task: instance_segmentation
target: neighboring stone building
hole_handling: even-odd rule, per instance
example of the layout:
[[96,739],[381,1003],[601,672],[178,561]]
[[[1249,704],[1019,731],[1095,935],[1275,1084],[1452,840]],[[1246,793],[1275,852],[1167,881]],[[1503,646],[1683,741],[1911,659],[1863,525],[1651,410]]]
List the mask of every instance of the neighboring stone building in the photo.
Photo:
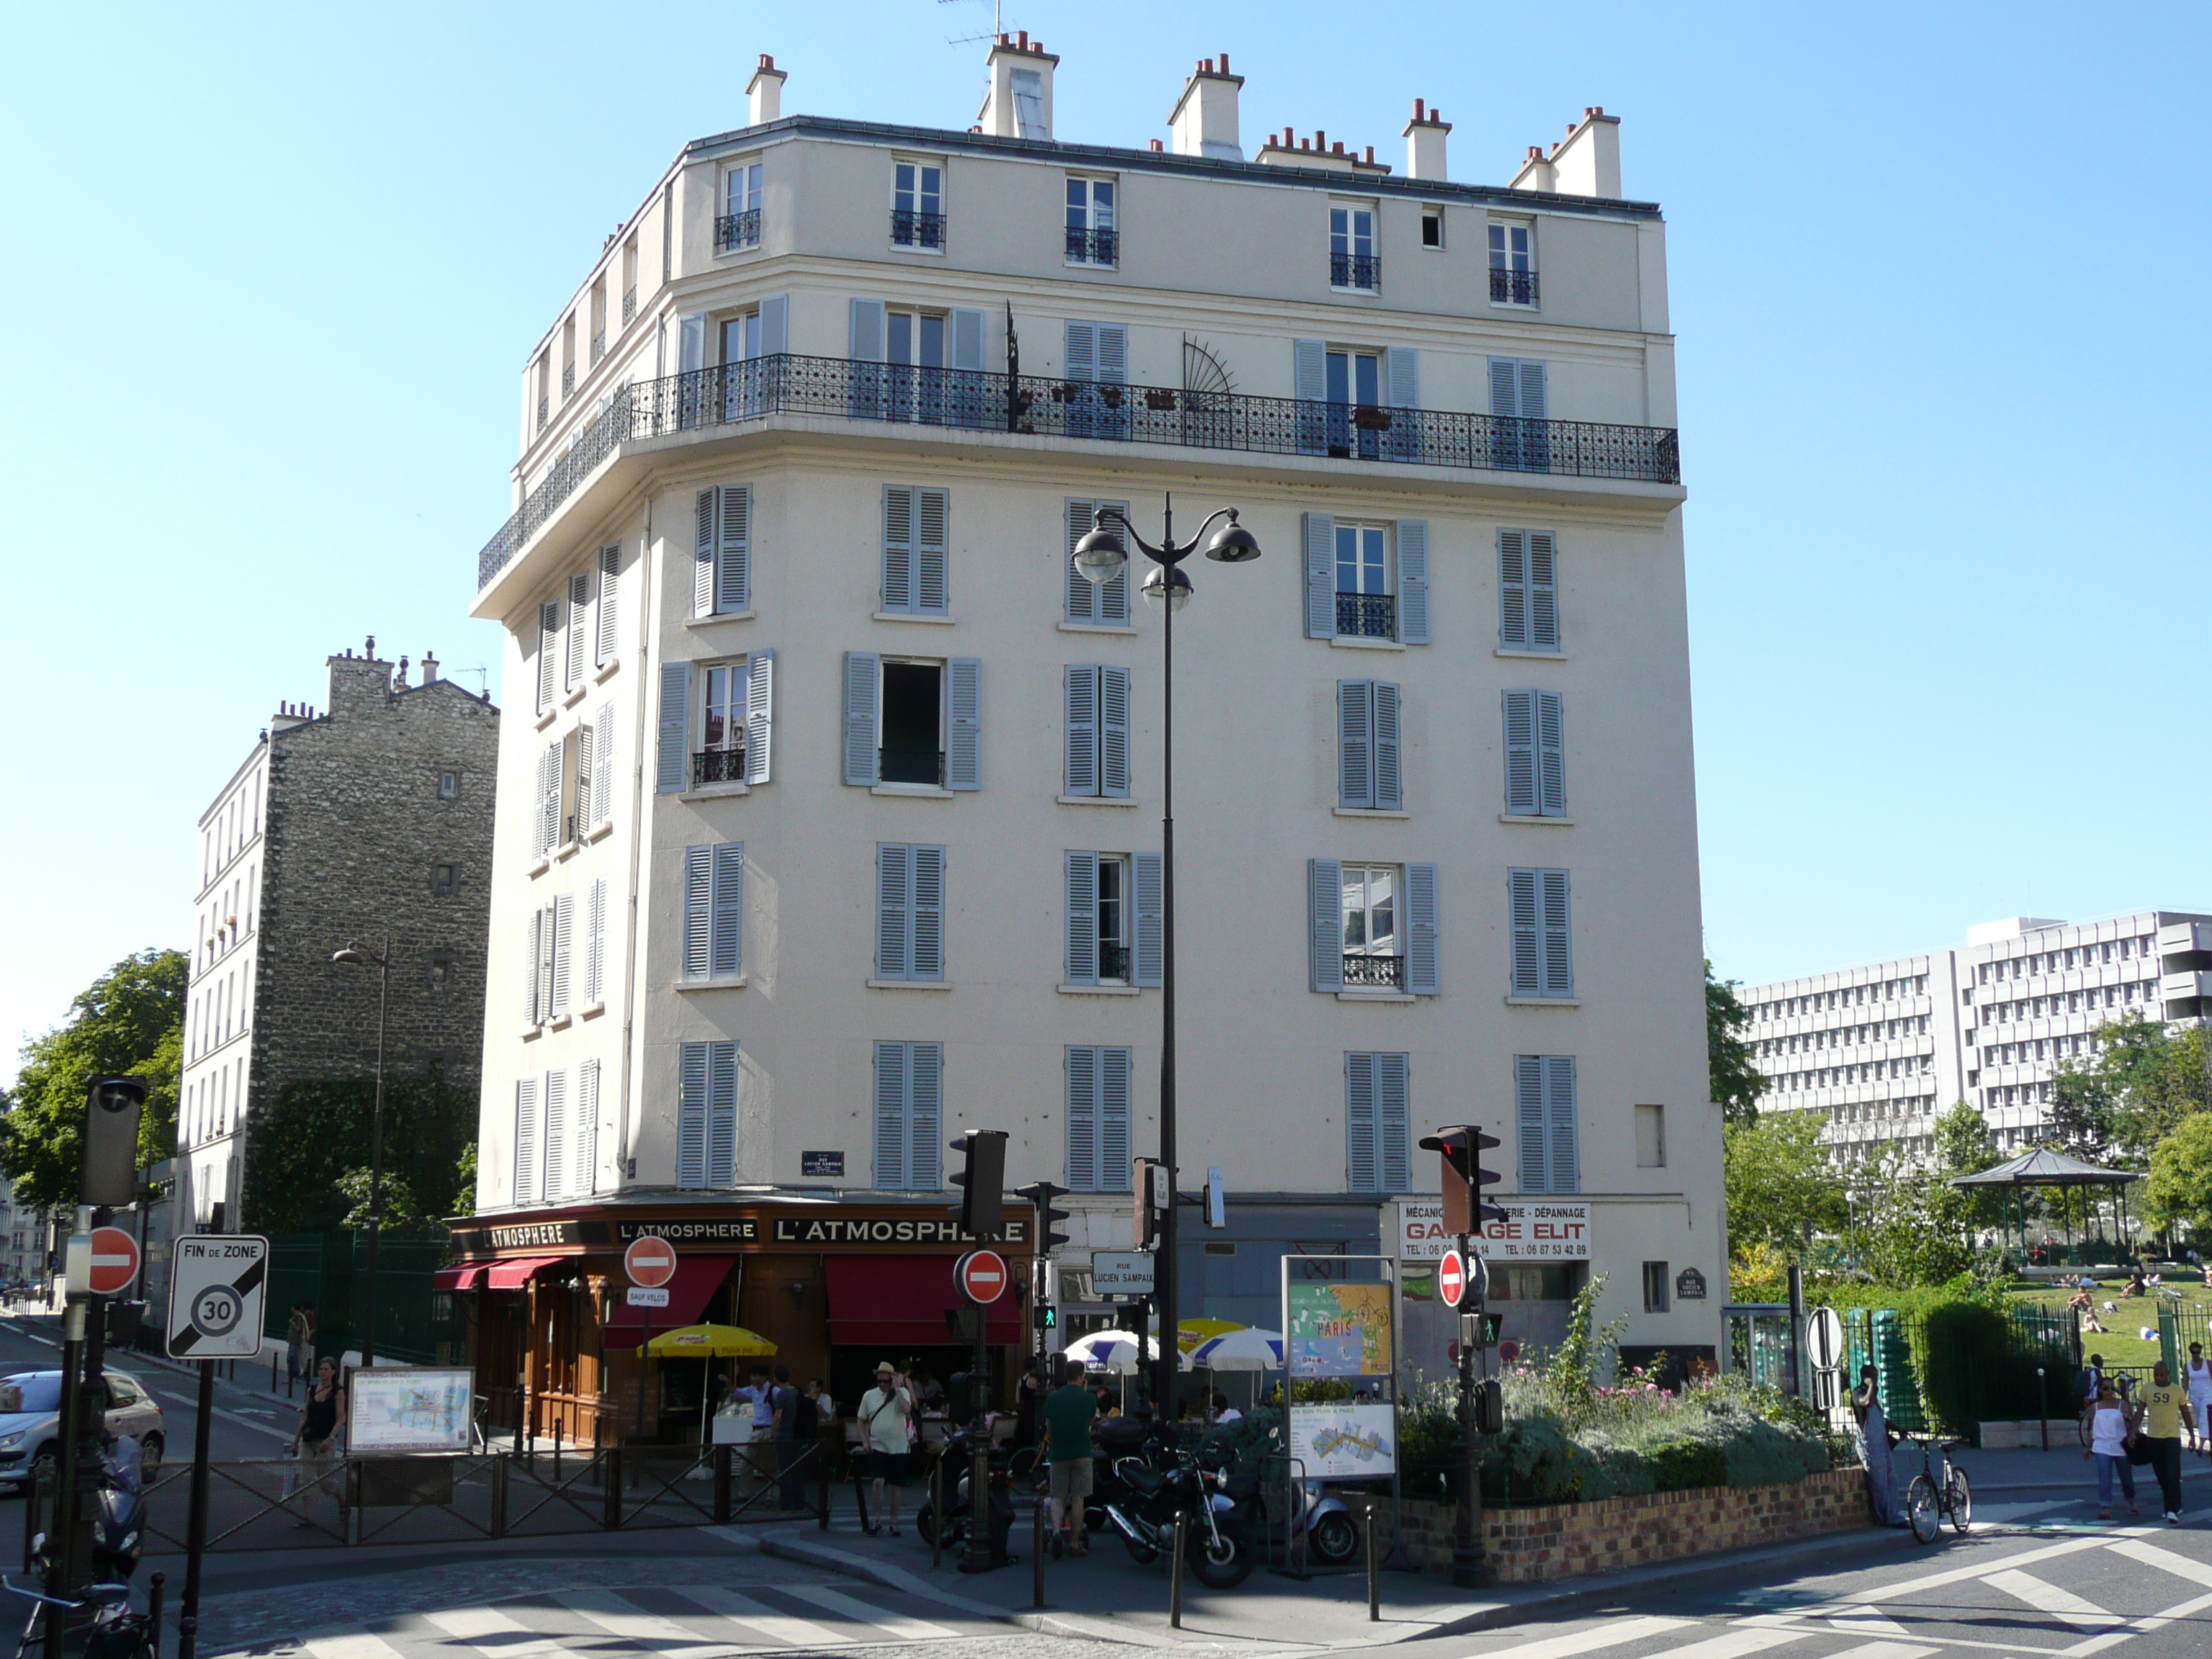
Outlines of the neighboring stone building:
[[1007,1180],[1073,1187],[1061,1310],[1103,1321],[1093,1252],[1128,1247],[1133,1158],[1156,1151],[1164,952],[1161,618],[1138,594],[1144,562],[1094,588],[1069,562],[1097,507],[1121,503],[1155,537],[1169,489],[1182,535],[1232,507],[1265,556],[1240,567],[1191,560],[1198,599],[1176,623],[1180,1135],[1185,1188],[1224,1170],[1226,1224],[1181,1234],[1182,1313],[1274,1326],[1285,1256],[1394,1254],[1399,1200],[1437,1192],[1422,1134],[1472,1119],[1495,1127],[1524,1236],[1498,1242],[1494,1300],[1512,1337],[1554,1338],[1591,1273],[1630,1348],[1712,1358],[1725,1277],[1720,1124],[1707,1079],[1682,532],[1662,216],[1622,196],[1617,121],[1593,109],[1509,185],[1452,181],[1441,119],[1414,106],[1406,173],[1322,137],[1238,136],[1239,78],[1212,58],[1158,100],[1173,144],[1064,143],[1053,130],[1054,58],[1023,36],[991,49],[991,102],[932,130],[780,112],[781,73],[762,63],[748,127],[684,146],[526,359],[514,518],[480,556],[475,613],[506,632],[505,682],[535,707],[505,729],[477,1202],[453,1288],[536,1300],[479,1322],[478,1368],[586,1437],[617,1388],[600,1356],[629,1346],[619,1247],[642,1228],[679,1240],[684,1273],[659,1322],[735,1318],[848,1399],[885,1353],[958,1370],[941,1316],[961,1239],[945,1218],[950,1139],[968,1127],[1008,1130]]
[[177,1152],[179,1231],[210,1223],[218,1203],[234,1221],[246,1150],[240,1127],[246,1108],[296,1080],[368,1078],[374,1068],[378,995],[375,971],[332,964],[331,954],[354,939],[375,951],[389,934],[394,953],[386,1047],[387,1075],[421,1074],[435,1061],[453,1082],[473,1089],[479,1069],[499,714],[488,701],[438,677],[435,658],[425,655],[420,684],[407,684],[407,665],[376,659],[371,638],[368,654],[331,656],[326,710],[285,704],[201,819],[200,884],[195,908]]

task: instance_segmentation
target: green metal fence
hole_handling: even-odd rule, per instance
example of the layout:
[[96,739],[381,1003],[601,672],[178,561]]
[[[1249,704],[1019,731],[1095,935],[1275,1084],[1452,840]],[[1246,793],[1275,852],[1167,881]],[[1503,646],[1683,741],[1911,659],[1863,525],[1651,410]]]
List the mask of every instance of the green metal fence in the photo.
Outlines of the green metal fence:
[[[286,1336],[290,1309],[301,1302],[313,1303],[317,1314],[317,1353],[336,1355],[362,1346],[360,1321],[368,1298],[367,1234],[343,1230],[272,1237],[264,1334],[280,1340]],[[404,1233],[386,1231],[379,1240],[376,1279],[374,1352],[380,1359],[422,1364],[446,1364],[462,1357],[465,1338],[452,1296],[432,1289],[432,1275],[450,1253],[447,1233]]]
[[2045,1418],[2070,1419],[2077,1408],[2075,1381],[2082,1362],[2077,1331],[2069,1316],[2018,1309],[2002,1314],[1962,1304],[1920,1316],[1874,1308],[1843,1311],[1853,1385],[1864,1364],[1872,1364],[1887,1420],[1899,1429],[1978,1441],[1979,1423]]

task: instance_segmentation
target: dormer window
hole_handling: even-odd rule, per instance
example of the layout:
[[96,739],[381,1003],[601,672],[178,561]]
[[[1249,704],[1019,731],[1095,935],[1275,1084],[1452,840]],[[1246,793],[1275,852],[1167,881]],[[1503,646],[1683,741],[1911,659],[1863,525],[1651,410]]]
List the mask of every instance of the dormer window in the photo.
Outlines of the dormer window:
[[1534,307],[1538,301],[1538,280],[1534,264],[1533,222],[1492,222],[1488,228],[1490,297],[1492,303]]
[[757,161],[732,164],[725,175],[723,212],[717,218],[715,244],[717,253],[754,248],[759,246],[762,178],[762,164]]
[[913,160],[895,162],[890,239],[894,246],[939,252],[944,251],[945,223],[943,167]]
[[1376,249],[1376,214],[1371,205],[1334,204],[1329,209],[1330,233],[1330,281],[1333,289],[1373,293],[1379,288],[1379,259]]
[[1117,264],[1116,185],[1115,179],[1071,176],[1065,180],[1066,208],[1066,258],[1068,264],[1111,267]]

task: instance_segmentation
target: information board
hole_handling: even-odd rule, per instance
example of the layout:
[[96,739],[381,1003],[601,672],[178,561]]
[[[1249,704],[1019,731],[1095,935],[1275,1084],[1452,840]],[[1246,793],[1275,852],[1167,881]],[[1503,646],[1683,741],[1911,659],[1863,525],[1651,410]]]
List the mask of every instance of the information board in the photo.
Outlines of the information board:
[[1290,1455],[1302,1462],[1306,1478],[1337,1480],[1389,1477],[1395,1473],[1395,1406],[1383,1402],[1343,1401],[1293,1404],[1290,1409]]
[[1393,1287],[1388,1284],[1351,1284],[1324,1282],[1286,1285],[1285,1355],[1293,1378],[1390,1376],[1394,1374]]
[[473,1370],[463,1368],[379,1366],[354,1371],[349,1379],[349,1400],[348,1450],[352,1455],[389,1452],[466,1452],[471,1448]]

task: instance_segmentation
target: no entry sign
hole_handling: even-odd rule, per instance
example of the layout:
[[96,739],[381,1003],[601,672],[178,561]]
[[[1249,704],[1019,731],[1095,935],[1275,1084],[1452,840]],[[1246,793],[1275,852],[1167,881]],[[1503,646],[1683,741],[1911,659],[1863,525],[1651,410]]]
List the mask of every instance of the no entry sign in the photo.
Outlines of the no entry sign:
[[126,1289],[137,1278],[140,1266],[140,1249],[131,1234],[120,1229],[110,1226],[94,1229],[91,1234],[90,1263],[87,1288],[95,1294],[114,1295]]
[[988,1305],[1002,1297],[1011,1282],[1010,1270],[1004,1258],[990,1249],[977,1249],[961,1257],[956,1266],[956,1281],[968,1301],[978,1305]]
[[1439,1261],[1437,1275],[1437,1292],[1446,1305],[1455,1308],[1459,1307],[1466,1290],[1467,1281],[1464,1261],[1456,1249],[1448,1248]]
[[675,1273],[678,1258],[673,1246],[663,1238],[647,1237],[636,1239],[627,1248],[624,1256],[625,1273],[635,1285],[654,1289],[666,1285]]

